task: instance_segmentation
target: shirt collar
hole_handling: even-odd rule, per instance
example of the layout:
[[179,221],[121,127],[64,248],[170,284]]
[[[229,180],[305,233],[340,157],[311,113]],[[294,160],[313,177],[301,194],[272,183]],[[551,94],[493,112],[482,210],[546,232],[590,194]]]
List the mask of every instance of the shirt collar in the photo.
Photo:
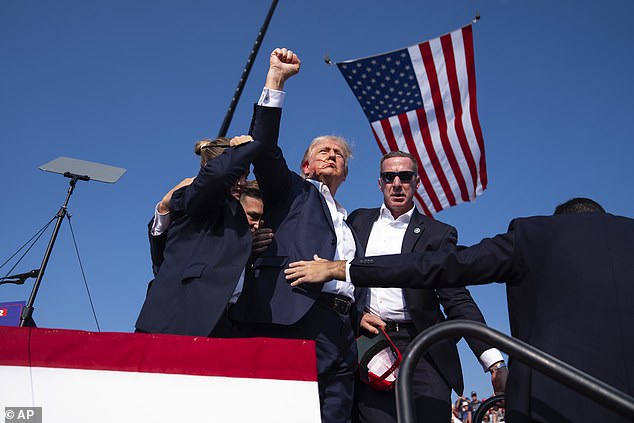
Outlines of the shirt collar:
[[407,212],[401,215],[396,219],[394,219],[392,214],[390,210],[386,207],[384,203],[383,203],[380,209],[379,219],[391,222],[397,221],[402,223],[409,224],[414,212],[414,206]]
[[327,185],[322,182],[316,180],[310,179],[305,180],[309,182],[314,185],[323,196],[327,199],[332,199],[336,207],[337,211],[343,215],[345,220],[347,217],[347,211],[332,195]]

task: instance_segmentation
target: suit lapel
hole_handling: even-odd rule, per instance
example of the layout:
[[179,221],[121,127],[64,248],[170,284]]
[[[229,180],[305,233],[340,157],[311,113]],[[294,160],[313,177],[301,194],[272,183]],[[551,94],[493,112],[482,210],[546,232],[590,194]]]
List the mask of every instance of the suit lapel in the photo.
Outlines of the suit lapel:
[[425,230],[423,219],[421,214],[415,209],[411,219],[404,236],[401,251],[403,253],[408,253],[413,251],[416,244],[423,234]]
[[333,234],[336,234],[331,213],[325,198],[320,192],[318,187],[310,182],[305,180],[305,183],[311,185],[316,191],[322,207],[322,210],[327,219],[326,219],[331,229]]
[[332,215],[329,208],[325,198],[319,191],[318,194],[320,198],[322,207],[324,213],[327,217],[327,220],[331,229],[333,233],[337,233],[335,231]]

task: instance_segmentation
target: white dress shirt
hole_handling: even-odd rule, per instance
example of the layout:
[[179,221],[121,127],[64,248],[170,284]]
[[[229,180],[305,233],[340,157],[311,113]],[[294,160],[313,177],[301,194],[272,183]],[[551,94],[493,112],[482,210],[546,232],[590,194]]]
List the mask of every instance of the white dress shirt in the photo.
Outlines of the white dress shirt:
[[[402,243],[413,212],[413,208],[406,213],[394,219],[390,211],[383,204],[380,209],[379,217],[372,226],[365,253],[366,256],[375,256],[401,253]],[[368,292],[367,305],[367,311],[379,316],[383,321],[408,322],[412,321],[401,288],[370,288]]]

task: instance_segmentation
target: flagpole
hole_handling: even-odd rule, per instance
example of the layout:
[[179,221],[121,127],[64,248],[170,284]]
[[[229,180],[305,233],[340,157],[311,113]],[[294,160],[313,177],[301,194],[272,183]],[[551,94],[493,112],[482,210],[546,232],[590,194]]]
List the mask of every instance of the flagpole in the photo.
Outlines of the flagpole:
[[218,134],[218,137],[224,137],[226,134],[231,123],[234,112],[241,95],[258,52],[278,2],[278,0],[273,0],[263,24],[257,37],[239,81],[233,97]]

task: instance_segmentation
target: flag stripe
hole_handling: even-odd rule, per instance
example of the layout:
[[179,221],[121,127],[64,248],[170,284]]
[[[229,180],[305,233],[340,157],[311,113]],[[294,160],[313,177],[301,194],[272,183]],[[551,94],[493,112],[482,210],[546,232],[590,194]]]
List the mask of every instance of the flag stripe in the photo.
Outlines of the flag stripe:
[[421,207],[423,209],[423,213],[427,216],[429,217],[433,217],[433,213],[431,212],[427,206],[425,200],[424,202],[421,196],[417,190],[414,194],[414,198]]
[[468,81],[470,102],[469,103],[470,113],[474,131],[480,151],[480,158],[479,162],[480,174],[480,179],[483,191],[487,186],[487,177],[484,145],[482,132],[478,116],[477,107],[475,68],[472,28],[471,25],[465,27],[461,30],[464,42],[466,62],[466,73]]
[[439,129],[439,133],[443,148],[457,182],[460,191],[461,197],[463,201],[468,201],[469,199],[465,182],[462,173],[458,164],[453,150],[447,136],[447,123],[445,114],[439,85],[430,45],[430,42],[420,44],[421,55],[423,59],[423,63],[427,72],[427,78],[430,85],[436,119]]
[[[433,101],[431,95],[431,89],[429,82],[425,76],[425,70],[421,53],[418,46],[408,49],[412,58],[412,62],[417,74],[419,86],[423,100],[424,105],[424,109],[417,109],[416,112],[419,119],[421,129],[427,152],[430,156],[438,181],[442,187],[443,191],[443,196],[447,198],[448,204],[443,204],[444,208],[457,204],[452,186],[457,186],[456,180],[453,176],[442,147],[441,142],[438,137],[439,130],[433,110]],[[438,145],[438,151],[435,149]]]
[[381,152],[383,155],[387,154],[387,151],[383,145],[383,144],[379,138],[379,137],[376,131],[375,130],[374,125],[371,125],[371,127],[373,134]]
[[450,94],[450,98],[452,102],[454,118],[453,119],[455,132],[457,134],[461,149],[466,161],[469,171],[474,191],[477,184],[477,173],[476,166],[462,123],[462,118],[461,95],[459,90],[456,66],[456,62],[454,58],[454,47],[452,41],[451,34],[441,37],[441,42],[446,65],[447,78],[449,83]]
[[442,207],[428,177],[427,173],[422,165],[422,161],[413,138],[409,120],[407,114],[402,114],[398,116],[400,125],[402,129],[407,148],[405,151],[409,151],[415,158],[418,164],[418,172],[425,191],[429,198],[433,207],[436,212],[442,210]]
[[442,192],[448,203],[452,206],[456,204],[456,201],[446,176],[439,158],[438,157],[434,148],[432,138],[427,123],[426,116],[423,110],[419,108],[416,112],[423,141],[425,148],[430,160],[437,178],[442,188]]
[[[429,199],[426,203],[428,207],[436,212],[440,211],[445,208],[450,206],[444,190],[437,175],[428,153],[425,139],[423,137],[423,131],[417,110],[407,112],[408,119],[410,124],[410,128],[420,159],[419,165],[424,169],[428,177],[432,192]],[[418,192],[424,200],[427,196],[425,186],[419,186]],[[425,131],[427,135],[427,140],[431,147],[431,139],[425,124]],[[437,199],[437,202],[432,201],[433,197]],[[424,113],[420,114],[424,117]]]
[[442,103],[445,118],[446,130],[446,135],[455,157],[461,175],[465,182],[465,186],[468,192],[472,190],[473,180],[469,172],[468,163],[455,128],[454,122],[456,118],[456,112],[454,108],[452,96],[454,94],[450,88],[450,83],[448,67],[450,64],[446,63],[441,38],[429,42],[438,81],[439,93]]
[[475,186],[474,190],[470,194],[470,198],[474,199],[477,195],[482,193],[482,188],[479,173],[479,165],[480,149],[474,131],[469,110],[469,104],[470,100],[467,76],[464,42],[461,31],[454,31],[451,35],[454,52],[454,56],[458,78],[458,87],[461,97],[460,101],[462,113],[460,117],[461,124],[465,132],[469,147],[473,157],[476,168],[476,179],[473,181]]
[[398,151],[398,147],[396,143],[396,140],[393,133],[392,128],[389,122],[389,120],[385,119],[380,121],[381,126],[385,135],[386,140],[390,151]]

